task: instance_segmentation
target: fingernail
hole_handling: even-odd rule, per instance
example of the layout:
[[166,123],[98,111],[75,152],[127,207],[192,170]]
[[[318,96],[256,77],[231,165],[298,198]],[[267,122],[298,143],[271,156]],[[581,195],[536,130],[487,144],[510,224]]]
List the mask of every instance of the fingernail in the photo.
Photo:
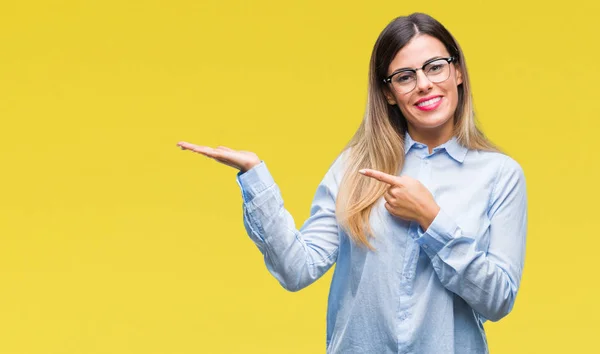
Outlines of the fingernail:
[[362,169],[358,171],[360,173],[364,175],[365,175],[366,171],[365,169]]

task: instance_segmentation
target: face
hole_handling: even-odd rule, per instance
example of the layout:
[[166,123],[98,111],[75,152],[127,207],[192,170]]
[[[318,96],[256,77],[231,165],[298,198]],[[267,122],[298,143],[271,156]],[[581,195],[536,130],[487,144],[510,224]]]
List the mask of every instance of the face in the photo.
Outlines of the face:
[[[428,134],[432,132],[437,132],[441,134],[451,134],[453,126],[453,117],[458,101],[458,91],[457,86],[462,83],[462,77],[460,72],[452,62],[449,66],[450,73],[448,79],[439,83],[432,83],[422,70],[417,70],[417,77],[415,89],[407,93],[397,93],[389,83],[384,93],[389,104],[397,105],[408,122],[409,132]],[[446,58],[450,56],[442,42],[431,36],[422,34],[416,36],[396,54],[388,69],[388,76],[402,68],[419,69],[429,60],[433,58]]]

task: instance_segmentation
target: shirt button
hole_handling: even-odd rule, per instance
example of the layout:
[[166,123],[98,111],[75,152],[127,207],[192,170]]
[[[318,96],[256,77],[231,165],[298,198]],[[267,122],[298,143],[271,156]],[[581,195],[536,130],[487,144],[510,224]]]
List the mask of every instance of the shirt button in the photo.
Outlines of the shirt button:
[[424,249],[428,249],[428,245],[424,244],[423,247]]

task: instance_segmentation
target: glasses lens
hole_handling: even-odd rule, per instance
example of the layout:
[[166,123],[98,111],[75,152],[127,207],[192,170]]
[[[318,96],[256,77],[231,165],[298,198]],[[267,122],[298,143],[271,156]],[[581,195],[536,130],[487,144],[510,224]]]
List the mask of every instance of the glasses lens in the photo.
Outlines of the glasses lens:
[[438,83],[444,81],[449,78],[450,70],[450,64],[445,60],[437,60],[426,65],[424,71],[427,77],[431,82]]
[[397,74],[392,77],[392,85],[395,91],[401,94],[409,92],[413,90],[416,84],[416,76],[414,72],[410,71],[404,71],[406,72],[401,72]]

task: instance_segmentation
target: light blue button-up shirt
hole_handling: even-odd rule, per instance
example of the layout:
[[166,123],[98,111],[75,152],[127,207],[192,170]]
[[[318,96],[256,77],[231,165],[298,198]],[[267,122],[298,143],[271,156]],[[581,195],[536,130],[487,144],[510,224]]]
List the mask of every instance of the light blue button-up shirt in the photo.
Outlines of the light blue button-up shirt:
[[310,212],[310,216],[298,230],[264,161],[250,170],[236,175],[243,197],[244,224],[249,235],[262,253],[268,270],[288,290],[297,291],[316,281],[335,263],[328,301],[326,345],[327,353],[359,354],[408,353],[431,354],[454,353],[488,353],[483,323],[488,319],[496,321],[508,314],[513,306],[523,270],[527,222],[527,201],[524,174],[518,162],[501,153],[468,150],[453,138],[429,153],[427,146],[415,141],[406,133],[405,144],[406,159],[400,174],[412,177],[424,184],[433,195],[441,210],[427,230],[423,230],[418,223],[396,218],[385,209],[383,196],[373,207],[370,222],[375,236],[370,243],[377,249],[373,251],[355,245],[338,225],[335,215],[335,202],[348,150],[338,156],[317,188]]

